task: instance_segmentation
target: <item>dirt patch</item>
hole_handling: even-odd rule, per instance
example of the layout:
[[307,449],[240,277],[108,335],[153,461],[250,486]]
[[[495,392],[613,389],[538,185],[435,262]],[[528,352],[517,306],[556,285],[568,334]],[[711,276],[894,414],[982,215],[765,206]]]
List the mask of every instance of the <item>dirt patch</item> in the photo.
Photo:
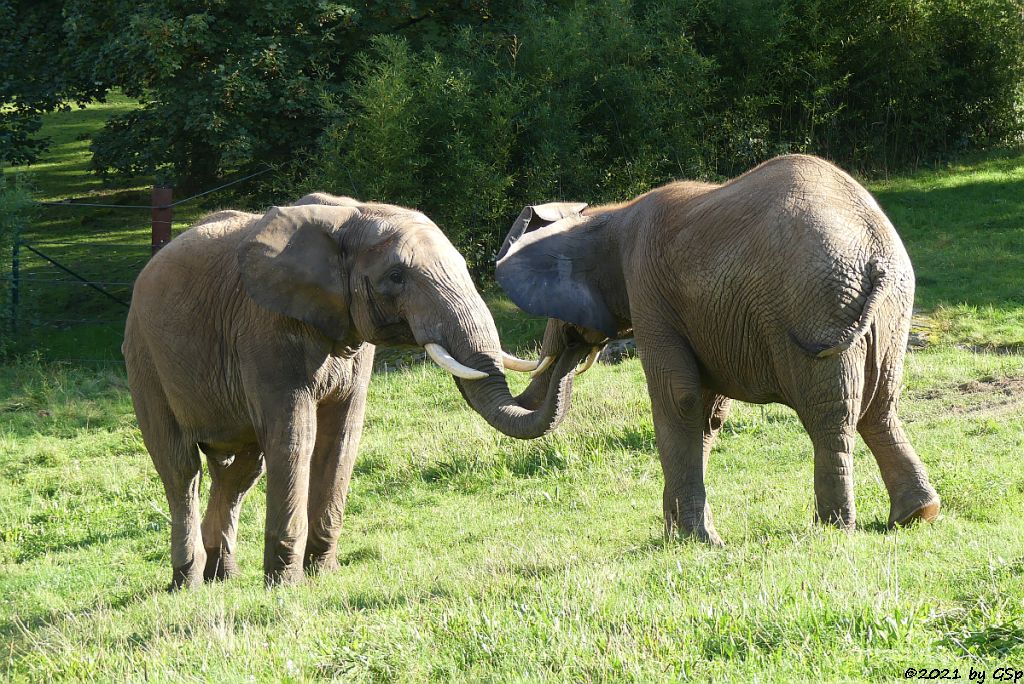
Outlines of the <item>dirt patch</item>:
[[1020,355],[1024,354],[1024,343],[1014,342],[1015,343],[1003,344],[969,345],[958,345],[960,349],[965,349],[977,353],[986,353],[998,355]]
[[930,390],[923,395],[925,399],[945,399],[949,401],[948,410],[956,415],[980,418],[994,418],[1016,413],[1024,413],[1024,377],[986,377],[947,388]]

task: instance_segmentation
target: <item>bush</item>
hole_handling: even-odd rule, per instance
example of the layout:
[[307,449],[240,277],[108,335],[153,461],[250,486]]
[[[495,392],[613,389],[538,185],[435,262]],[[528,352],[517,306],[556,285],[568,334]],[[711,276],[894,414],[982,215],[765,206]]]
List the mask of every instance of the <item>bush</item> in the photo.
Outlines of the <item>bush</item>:
[[266,0],[255,3],[198,3],[185,0],[115,0],[106,14],[116,16],[115,24],[96,10],[93,0],[67,0],[65,28],[71,40],[102,45],[93,78],[120,86],[127,95],[140,98],[141,109],[115,118],[92,143],[94,169],[102,175],[150,175],[183,186],[205,185],[220,174],[294,160],[297,151],[309,147],[340,113],[336,111],[347,65],[373,35],[408,29],[422,41],[451,21],[465,21],[479,16],[478,2],[380,0],[370,3],[349,3],[324,0]]
[[459,31],[439,50],[397,37],[377,37],[350,65],[336,118],[318,142],[316,152],[300,164],[293,192],[321,189],[418,206],[438,221],[480,274],[490,273],[492,256],[511,219],[524,204],[563,199],[617,202],[677,177],[715,179],[734,175],[785,151],[818,153],[861,171],[891,170],[941,158],[962,149],[1004,141],[1022,131],[1020,82],[1024,41],[1020,0],[986,0],[969,4],[952,0],[868,0],[855,6],[830,0],[713,0],[697,3],[681,0],[601,0],[587,3],[536,3],[525,5],[501,31]]
[[816,153],[863,172],[889,171],[936,160],[969,148],[1020,139],[1024,126],[1024,0],[786,0],[519,0],[511,3],[488,0],[376,0],[368,4],[316,0],[270,0],[258,3],[198,3],[181,0],[44,0],[0,0],[0,24],[12,30],[0,42],[9,63],[24,53],[46,67],[22,69],[0,93],[0,104],[13,102],[15,85],[34,96],[0,113],[0,136],[22,160],[33,153],[34,116],[61,98],[86,98],[115,85],[140,100],[141,108],[113,120],[93,141],[93,167],[102,174],[150,175],[184,186],[207,185],[217,176],[275,165],[290,170],[273,194],[321,189],[419,206],[442,223],[469,258],[484,271],[510,218],[526,203],[556,199],[621,200],[677,176],[710,179],[732,176],[775,154],[793,151]]

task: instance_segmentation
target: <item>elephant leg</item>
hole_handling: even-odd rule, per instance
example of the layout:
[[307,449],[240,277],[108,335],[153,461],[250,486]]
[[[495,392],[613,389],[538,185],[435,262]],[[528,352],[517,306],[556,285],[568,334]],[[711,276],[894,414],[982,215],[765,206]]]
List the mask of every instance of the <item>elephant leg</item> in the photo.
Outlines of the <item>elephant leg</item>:
[[257,446],[234,454],[207,453],[207,462],[211,477],[211,488],[206,514],[202,522],[202,535],[207,557],[204,576],[207,581],[228,579],[238,574],[235,552],[238,520],[244,498],[263,472],[264,468],[263,456]]
[[264,573],[267,586],[296,583],[303,577],[302,563],[308,528],[307,513],[311,459],[316,437],[316,406],[309,397],[298,400],[281,415],[274,417],[263,411],[266,433],[262,441],[267,474],[267,499],[264,556]]
[[168,588],[173,590],[201,585],[206,560],[200,528],[200,502],[201,462],[196,444],[187,442],[162,394],[157,396],[133,391],[133,398],[144,442],[163,484],[171,518],[171,543],[172,581]]
[[844,425],[816,426],[810,431],[814,452],[814,483],[816,510],[815,515],[816,521],[837,526],[844,529],[853,529],[856,519],[856,512],[854,496],[853,463],[854,433],[852,426]]
[[703,420],[702,424],[703,436],[703,451],[704,469],[706,470],[711,450],[721,428],[729,413],[732,399],[704,388],[701,393],[701,397],[703,409]]
[[362,432],[367,392],[373,363],[373,348],[368,346],[355,360],[352,394],[344,400],[321,404],[317,412],[318,431],[312,459],[310,489],[308,503],[308,519],[309,529],[303,565],[307,572],[321,572],[337,568],[337,542],[341,530],[351,476]]
[[802,395],[794,407],[810,437],[814,450],[814,484],[817,521],[846,529],[853,529],[856,519],[854,492],[853,451],[864,383],[863,354],[852,351],[829,359],[804,359],[805,369],[798,375],[811,390]]
[[705,407],[703,403],[697,364],[686,342],[673,334],[655,335],[648,332],[637,340],[651,398],[656,441],[664,475],[663,509],[666,536],[689,536],[713,545],[723,545],[714,526],[711,510],[707,500],[704,478],[705,467],[704,432],[702,428]]
[[867,414],[858,427],[865,442],[874,455],[890,498],[889,527],[909,524],[918,520],[930,521],[937,516],[940,508],[939,496],[931,485],[923,464],[918,457],[895,410],[895,406],[890,403],[880,415]]

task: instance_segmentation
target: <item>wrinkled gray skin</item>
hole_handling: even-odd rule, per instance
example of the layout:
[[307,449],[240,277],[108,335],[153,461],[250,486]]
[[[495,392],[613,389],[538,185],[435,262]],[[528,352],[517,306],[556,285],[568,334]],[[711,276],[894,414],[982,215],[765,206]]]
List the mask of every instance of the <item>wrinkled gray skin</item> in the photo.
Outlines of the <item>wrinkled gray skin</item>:
[[[816,518],[849,529],[855,524],[852,457],[855,434],[859,432],[875,456],[891,500],[889,526],[936,517],[940,503],[896,413],[914,293],[914,277],[910,261],[894,228],[869,193],[844,172],[819,158],[787,155],[771,160],[723,186],[679,181],[654,190],[628,203],[580,211],[586,205],[561,203],[527,207],[506,239],[496,270],[498,281],[521,309],[550,318],[541,354],[560,356],[568,345],[593,344],[634,333],[651,396],[656,439],[665,478],[663,505],[667,534],[680,533],[720,545],[705,491],[704,476],[710,449],[734,399],[755,403],[778,402],[794,408],[813,442]],[[520,399],[525,405],[542,401],[543,386],[534,385]]]
[[[136,282],[123,345],[132,397],[145,443],[163,482],[171,512],[173,589],[236,574],[235,543],[241,501],[265,469],[268,477],[264,567],[267,584],[296,581],[304,572],[333,568],[349,482],[360,436],[375,344],[441,344],[462,364],[489,374],[485,379],[457,381],[468,403],[492,425],[515,438],[538,437],[558,423],[568,406],[571,372],[525,409],[511,396],[503,373],[500,343],[491,315],[473,285],[463,260],[442,233],[423,213],[316,193],[291,207],[273,208],[263,216],[233,211],[216,212],[163,248],[142,271]],[[212,483],[206,515],[200,518],[199,488],[201,468],[199,449],[206,455]]]

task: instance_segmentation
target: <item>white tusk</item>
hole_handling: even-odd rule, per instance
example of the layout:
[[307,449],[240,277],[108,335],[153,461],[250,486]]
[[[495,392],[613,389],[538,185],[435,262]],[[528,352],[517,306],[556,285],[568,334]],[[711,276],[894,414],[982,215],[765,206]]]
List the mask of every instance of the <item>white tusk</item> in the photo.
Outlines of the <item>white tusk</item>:
[[586,359],[582,367],[576,371],[576,375],[579,376],[588,370],[595,362],[601,350],[601,347],[594,347]]
[[477,380],[487,377],[487,373],[471,368],[462,364],[455,359],[450,354],[443,346],[433,343],[428,343],[423,346],[433,361],[456,377],[468,380]]
[[545,356],[540,362],[534,371],[531,372],[530,376],[531,378],[539,376],[547,370],[555,360],[555,356]]
[[503,351],[502,354],[503,364],[505,368],[522,372],[530,372],[535,370],[541,365],[539,361],[534,362],[518,358]]

